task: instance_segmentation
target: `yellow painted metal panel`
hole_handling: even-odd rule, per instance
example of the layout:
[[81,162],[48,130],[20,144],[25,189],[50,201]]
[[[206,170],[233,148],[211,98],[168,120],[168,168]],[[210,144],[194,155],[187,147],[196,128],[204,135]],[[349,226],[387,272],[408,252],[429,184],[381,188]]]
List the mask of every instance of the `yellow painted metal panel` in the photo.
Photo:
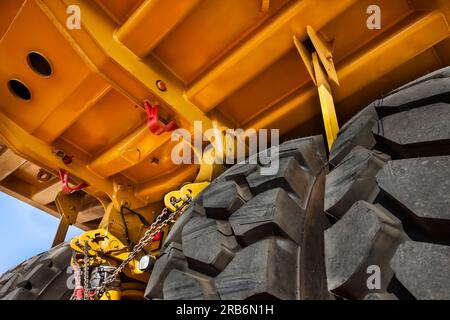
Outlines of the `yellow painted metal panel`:
[[83,150],[94,156],[99,154],[106,149],[119,141],[127,135],[133,130],[138,128],[146,119],[145,112],[141,109],[136,107],[134,103],[115,90],[110,90],[98,99],[94,105],[85,112],[66,130],[62,136]]
[[302,40],[306,35],[305,25],[312,25],[315,29],[319,29],[351,5],[354,1],[341,1],[303,0],[292,4],[289,8],[285,10],[261,30],[255,34],[242,45],[189,87],[187,91],[187,96],[204,111],[209,111],[229,95],[240,87],[246,82],[266,68],[292,48],[292,37],[295,33]]
[[[0,59],[1,63],[0,74],[0,98],[1,102],[0,111],[11,118],[29,132],[34,131],[66,98],[85,79],[89,72],[88,68],[47,18],[39,9],[34,1],[27,1],[20,13],[15,19],[11,27],[1,40],[0,51]],[[33,50],[43,53],[49,60],[54,67],[52,76],[48,78],[43,78],[32,70],[27,64],[27,54]],[[6,85],[7,81],[16,77],[25,84],[31,92],[32,97],[30,101],[20,100],[9,91]],[[31,26],[40,26],[35,29]]]
[[365,85],[389,72],[398,66],[408,61],[432,46],[449,37],[450,33],[449,26],[442,13],[438,12],[430,12],[432,13],[419,14],[406,18],[397,28],[393,30],[383,39],[378,41],[376,39],[373,44],[360,53],[357,53],[352,57],[338,65],[338,77],[341,82],[341,86],[334,89],[337,100],[356,91]]
[[116,33],[116,37],[133,52],[140,57],[143,58],[152,51],[152,50],[189,12],[200,0],[146,0],[120,28]]
[[123,23],[130,16],[143,0],[95,0],[117,23]]
[[190,83],[217,62],[222,59],[235,47],[254,32],[271,17],[296,0],[271,0],[269,11],[261,12],[261,0],[211,0],[209,1],[201,1],[183,21],[155,48],[154,53],[163,64],[186,83]]

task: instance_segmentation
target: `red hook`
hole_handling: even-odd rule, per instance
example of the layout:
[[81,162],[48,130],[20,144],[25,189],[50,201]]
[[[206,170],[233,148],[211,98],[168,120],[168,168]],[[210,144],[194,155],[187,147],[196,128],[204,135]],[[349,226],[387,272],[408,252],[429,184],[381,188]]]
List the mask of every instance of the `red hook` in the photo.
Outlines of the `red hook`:
[[83,182],[78,185],[74,187],[71,187],[69,184],[69,173],[66,171],[62,169],[60,169],[59,172],[59,176],[62,183],[62,191],[68,194],[70,194],[76,191],[82,190],[83,189],[88,186],[90,186],[85,182]]
[[167,124],[162,126],[161,122],[158,117],[158,104],[154,104],[150,105],[149,101],[144,101],[144,105],[147,115],[147,120],[148,118],[147,124],[151,132],[156,135],[160,135],[165,132],[169,132],[172,131],[178,127],[175,120],[173,120]]

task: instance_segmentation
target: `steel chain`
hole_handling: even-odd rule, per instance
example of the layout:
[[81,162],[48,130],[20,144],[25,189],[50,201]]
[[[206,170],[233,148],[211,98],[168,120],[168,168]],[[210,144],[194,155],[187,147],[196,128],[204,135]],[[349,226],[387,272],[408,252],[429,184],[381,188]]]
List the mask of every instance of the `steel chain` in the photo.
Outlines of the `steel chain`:
[[80,299],[75,295],[77,289],[81,287],[82,289],[81,278],[81,271],[79,266],[76,262],[76,258],[73,262],[72,267],[74,274],[74,292],[71,297],[70,300],[76,300]]
[[88,241],[86,240],[84,244],[84,290],[83,299],[85,300],[89,299],[90,288],[89,277],[89,250]]
[[119,275],[123,270],[136,256],[139,253],[147,246],[151,243],[153,239],[162,229],[168,225],[168,223],[173,221],[177,214],[181,212],[192,200],[192,196],[186,195],[186,199],[183,201],[179,207],[175,205],[183,199],[177,199],[172,202],[176,209],[176,210],[169,215],[165,220],[162,220],[167,213],[169,209],[164,208],[159,216],[155,220],[151,225],[149,229],[145,232],[143,236],[139,241],[133,248],[128,257],[115,269],[113,273],[106,278],[103,282],[100,287],[96,288],[93,297],[95,300],[100,299],[102,295],[106,292],[109,286],[117,279]]

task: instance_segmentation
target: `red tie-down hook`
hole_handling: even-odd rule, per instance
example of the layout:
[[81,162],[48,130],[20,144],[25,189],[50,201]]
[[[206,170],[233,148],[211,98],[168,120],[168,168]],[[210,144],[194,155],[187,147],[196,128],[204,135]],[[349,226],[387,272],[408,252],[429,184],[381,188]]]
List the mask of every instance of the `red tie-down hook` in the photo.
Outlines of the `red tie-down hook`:
[[67,194],[70,194],[76,191],[78,191],[84,189],[84,188],[90,186],[85,182],[83,182],[77,185],[78,186],[71,187],[69,184],[69,173],[66,171],[62,169],[60,169],[59,172],[59,176],[62,183],[62,191]]
[[158,104],[151,104],[147,101],[144,101],[144,105],[147,115],[147,120],[148,118],[147,124],[151,132],[156,135],[160,135],[165,132],[169,132],[174,130],[178,127],[175,120],[170,121],[169,123],[165,125],[159,120],[158,115]]

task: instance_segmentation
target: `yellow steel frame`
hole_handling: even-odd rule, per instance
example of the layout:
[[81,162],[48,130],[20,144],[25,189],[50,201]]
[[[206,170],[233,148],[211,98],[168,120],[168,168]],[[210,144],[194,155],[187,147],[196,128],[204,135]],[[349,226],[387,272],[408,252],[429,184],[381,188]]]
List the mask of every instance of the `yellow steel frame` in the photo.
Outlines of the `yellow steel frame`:
[[80,212],[82,208],[82,200],[83,196],[80,192],[68,195],[60,191],[55,200],[57,207],[58,211],[61,216],[57,231],[55,237],[53,241],[52,246],[53,247],[63,242],[67,233],[69,226],[75,224],[78,216],[78,212]]

